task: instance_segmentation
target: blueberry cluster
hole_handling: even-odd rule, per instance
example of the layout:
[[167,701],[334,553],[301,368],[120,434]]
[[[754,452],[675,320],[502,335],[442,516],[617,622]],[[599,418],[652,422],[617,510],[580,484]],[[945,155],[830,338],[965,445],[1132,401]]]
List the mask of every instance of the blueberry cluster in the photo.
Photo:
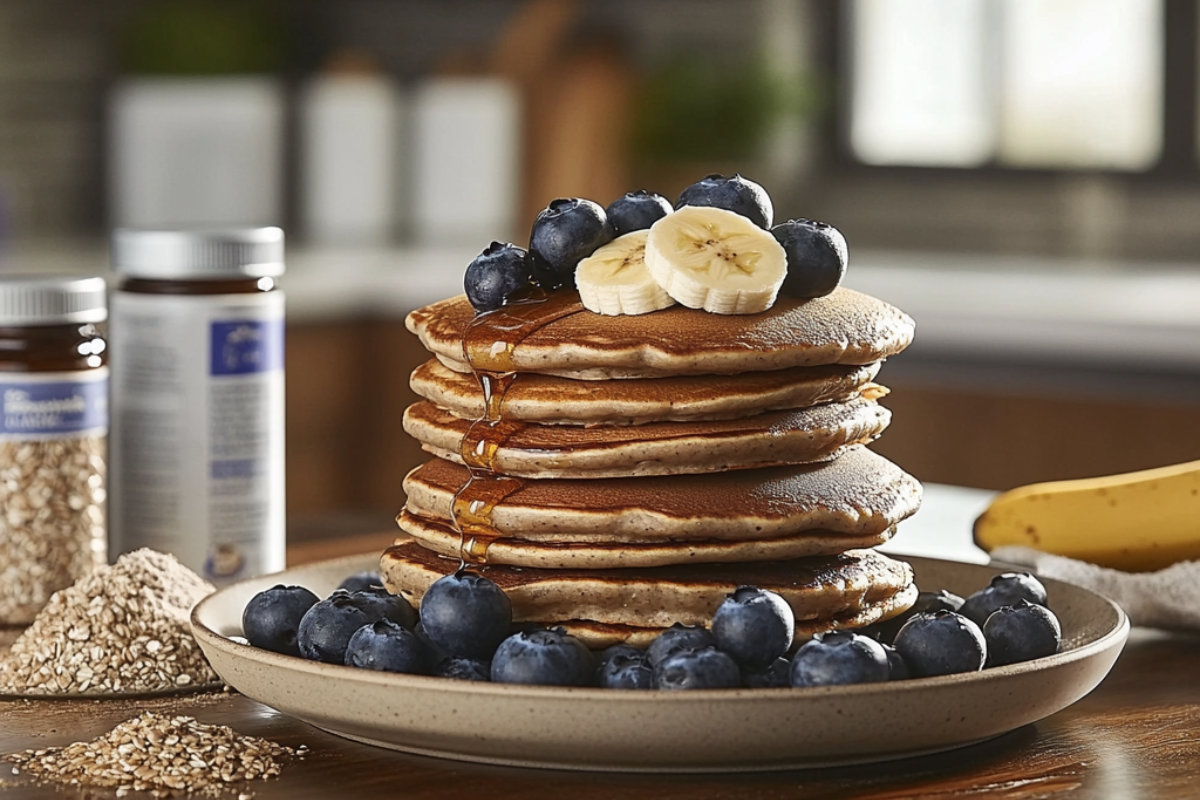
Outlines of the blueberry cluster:
[[827,224],[804,219],[786,221],[772,227],[774,213],[771,198],[762,186],[737,174],[730,177],[712,174],[683,189],[674,207],[664,196],[641,189],[626,194],[604,207],[585,198],[556,198],[537,216],[532,225],[528,247],[494,241],[471,262],[464,277],[464,290],[476,313],[488,312],[527,294],[534,286],[547,291],[574,286],[574,271],[579,262],[616,237],[652,226],[655,221],[686,205],[721,208],[740,214],[772,233],[784,249],[790,267],[780,292],[796,298],[820,297],[834,291],[845,274],[847,262],[847,244],[837,229]]
[[1046,607],[1045,587],[1029,573],[1004,573],[965,600],[949,592],[921,593],[916,604],[901,616],[856,632],[837,630],[815,635],[790,657],[795,621],[791,607],[777,594],[749,586],[736,589],[716,610],[710,627],[674,625],[643,650],[620,643],[595,655],[579,640],[558,629],[513,625],[510,600],[493,581],[462,569],[433,583],[423,599],[419,615],[403,598],[386,592],[374,574],[352,576],[323,601],[303,587],[279,585],[258,594],[247,604],[243,616],[244,634],[251,645],[281,653],[356,667],[464,680],[543,685],[666,690],[801,687],[877,682],[972,671],[1052,655],[1060,648],[1061,632],[1056,616]]

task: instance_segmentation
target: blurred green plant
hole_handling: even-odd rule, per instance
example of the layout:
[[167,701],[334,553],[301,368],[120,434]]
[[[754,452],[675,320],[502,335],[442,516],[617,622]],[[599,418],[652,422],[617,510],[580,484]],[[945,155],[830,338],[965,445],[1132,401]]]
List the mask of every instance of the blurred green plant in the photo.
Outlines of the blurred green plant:
[[118,38],[117,62],[122,72],[129,74],[184,76],[276,73],[284,68],[287,51],[287,40],[285,27],[279,16],[267,5],[249,0],[155,0],[143,4],[134,12]]
[[636,100],[633,139],[635,156],[648,161],[670,162],[746,160],[759,155],[772,127],[785,117],[814,115],[821,104],[818,83],[809,77],[789,78],[771,69],[764,58],[756,56],[732,63],[681,53],[647,76]]

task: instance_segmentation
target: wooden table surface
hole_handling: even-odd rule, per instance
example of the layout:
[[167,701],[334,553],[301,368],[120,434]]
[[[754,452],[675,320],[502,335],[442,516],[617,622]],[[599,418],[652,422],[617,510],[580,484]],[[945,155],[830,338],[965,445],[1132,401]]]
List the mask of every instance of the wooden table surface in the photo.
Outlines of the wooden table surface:
[[[942,754],[868,766],[821,770],[687,776],[582,773],[491,767],[409,755],[362,745],[325,733],[236,693],[213,693],[153,699],[88,701],[0,701],[0,756],[23,749],[59,746],[96,737],[144,709],[183,714],[296,747],[306,744],[311,754],[288,764],[279,778],[253,783],[249,789],[258,800],[340,797],[401,796],[407,798],[479,797],[494,800],[546,797],[607,798],[622,796],[716,800],[724,798],[922,798],[941,800],[990,797],[1029,800],[1065,797],[1096,800],[1200,797],[1200,637],[1136,629],[1111,674],[1090,696],[1045,720],[979,745]],[[34,799],[115,798],[115,791],[37,785],[0,762],[0,795]],[[334,541],[301,543],[288,551],[293,564],[384,547],[390,534],[371,534]]]

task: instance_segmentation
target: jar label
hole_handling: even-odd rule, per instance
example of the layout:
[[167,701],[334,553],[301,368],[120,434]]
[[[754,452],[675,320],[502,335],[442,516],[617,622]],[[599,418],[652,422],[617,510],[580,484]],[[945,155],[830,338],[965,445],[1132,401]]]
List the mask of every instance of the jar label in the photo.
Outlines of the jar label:
[[108,371],[106,367],[78,373],[0,373],[0,439],[10,440],[63,438],[84,435],[103,435],[108,429]]

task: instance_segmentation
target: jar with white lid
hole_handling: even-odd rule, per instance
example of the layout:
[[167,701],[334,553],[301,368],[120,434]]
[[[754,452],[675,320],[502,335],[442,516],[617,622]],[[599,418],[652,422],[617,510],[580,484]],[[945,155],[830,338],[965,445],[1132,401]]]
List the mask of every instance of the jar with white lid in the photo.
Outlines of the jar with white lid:
[[106,438],[108,431],[108,376],[106,339],[96,325],[107,318],[106,285],[101,277],[10,275],[0,277],[0,625],[29,624],[54,594],[105,562]]
[[284,479],[284,298],[276,279],[284,273],[284,240],[280,228],[183,230],[116,230],[113,237],[113,267],[120,281],[111,298],[112,396],[113,431],[111,453],[110,550],[113,556],[142,547],[168,552],[205,578],[217,584],[283,569],[285,552]]

